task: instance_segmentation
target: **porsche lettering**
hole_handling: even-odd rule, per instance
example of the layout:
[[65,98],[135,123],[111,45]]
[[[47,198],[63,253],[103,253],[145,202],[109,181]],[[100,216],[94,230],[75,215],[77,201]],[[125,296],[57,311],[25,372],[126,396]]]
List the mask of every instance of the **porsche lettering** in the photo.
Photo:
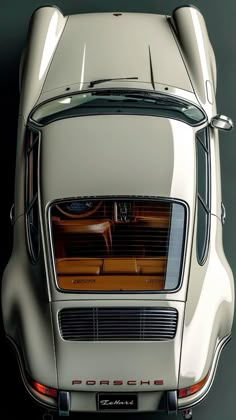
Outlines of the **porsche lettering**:
[[128,381],[120,380],[98,380],[100,381],[94,380],[86,380],[84,381],[80,380],[74,380],[76,379],[72,380],[72,385],[86,385],[90,386],[97,385],[131,385],[129,386],[138,385],[148,385],[146,386],[155,385],[160,385],[158,386],[164,385],[164,381],[162,379],[150,380],[126,380]]

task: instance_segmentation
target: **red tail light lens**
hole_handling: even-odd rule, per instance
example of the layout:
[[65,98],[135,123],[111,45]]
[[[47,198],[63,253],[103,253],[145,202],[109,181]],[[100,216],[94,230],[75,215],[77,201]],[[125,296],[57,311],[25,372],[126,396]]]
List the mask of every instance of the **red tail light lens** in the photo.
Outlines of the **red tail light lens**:
[[195,393],[201,389],[204,385],[206,382],[208,378],[209,374],[207,374],[201,381],[196,384],[193,385],[189,387],[180,389],[178,392],[178,397],[181,398],[189,396]]
[[33,380],[31,380],[31,384],[34,389],[44,395],[49,396],[55,398],[57,397],[57,390],[53,388],[48,387],[40,383]]

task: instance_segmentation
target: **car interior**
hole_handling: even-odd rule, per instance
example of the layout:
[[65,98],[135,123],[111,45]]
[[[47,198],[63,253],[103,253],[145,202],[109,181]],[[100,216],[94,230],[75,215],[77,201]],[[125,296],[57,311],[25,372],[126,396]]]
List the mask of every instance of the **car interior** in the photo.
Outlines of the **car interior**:
[[129,290],[161,290],[165,288],[165,280],[169,247],[172,216],[172,203],[167,201],[123,200],[94,200],[90,201],[80,200],[54,204],[51,210],[51,225],[56,274],[59,287],[63,289],[86,290],[112,290],[116,291]]

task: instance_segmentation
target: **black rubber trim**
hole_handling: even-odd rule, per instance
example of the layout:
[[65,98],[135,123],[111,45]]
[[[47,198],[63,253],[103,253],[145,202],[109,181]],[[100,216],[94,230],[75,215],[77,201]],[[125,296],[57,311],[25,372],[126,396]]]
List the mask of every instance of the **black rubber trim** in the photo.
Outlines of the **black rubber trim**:
[[58,405],[59,409],[59,416],[69,416],[70,406],[70,397],[69,392],[65,391],[59,391]]
[[168,415],[177,415],[177,392],[176,390],[172,391],[174,390],[167,392],[167,411]]

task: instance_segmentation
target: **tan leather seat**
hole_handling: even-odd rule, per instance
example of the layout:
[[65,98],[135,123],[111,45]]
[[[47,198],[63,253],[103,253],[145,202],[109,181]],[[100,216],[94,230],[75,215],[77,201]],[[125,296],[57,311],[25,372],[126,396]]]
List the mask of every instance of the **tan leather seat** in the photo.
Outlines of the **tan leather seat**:
[[112,253],[111,252],[112,246],[112,235],[111,230],[112,222],[107,219],[75,219],[65,220],[58,217],[53,217],[52,219],[54,232],[57,241],[57,236],[63,240],[63,236],[74,235],[78,234],[78,235],[82,234],[89,235],[101,235],[105,243],[106,249],[108,254]]

